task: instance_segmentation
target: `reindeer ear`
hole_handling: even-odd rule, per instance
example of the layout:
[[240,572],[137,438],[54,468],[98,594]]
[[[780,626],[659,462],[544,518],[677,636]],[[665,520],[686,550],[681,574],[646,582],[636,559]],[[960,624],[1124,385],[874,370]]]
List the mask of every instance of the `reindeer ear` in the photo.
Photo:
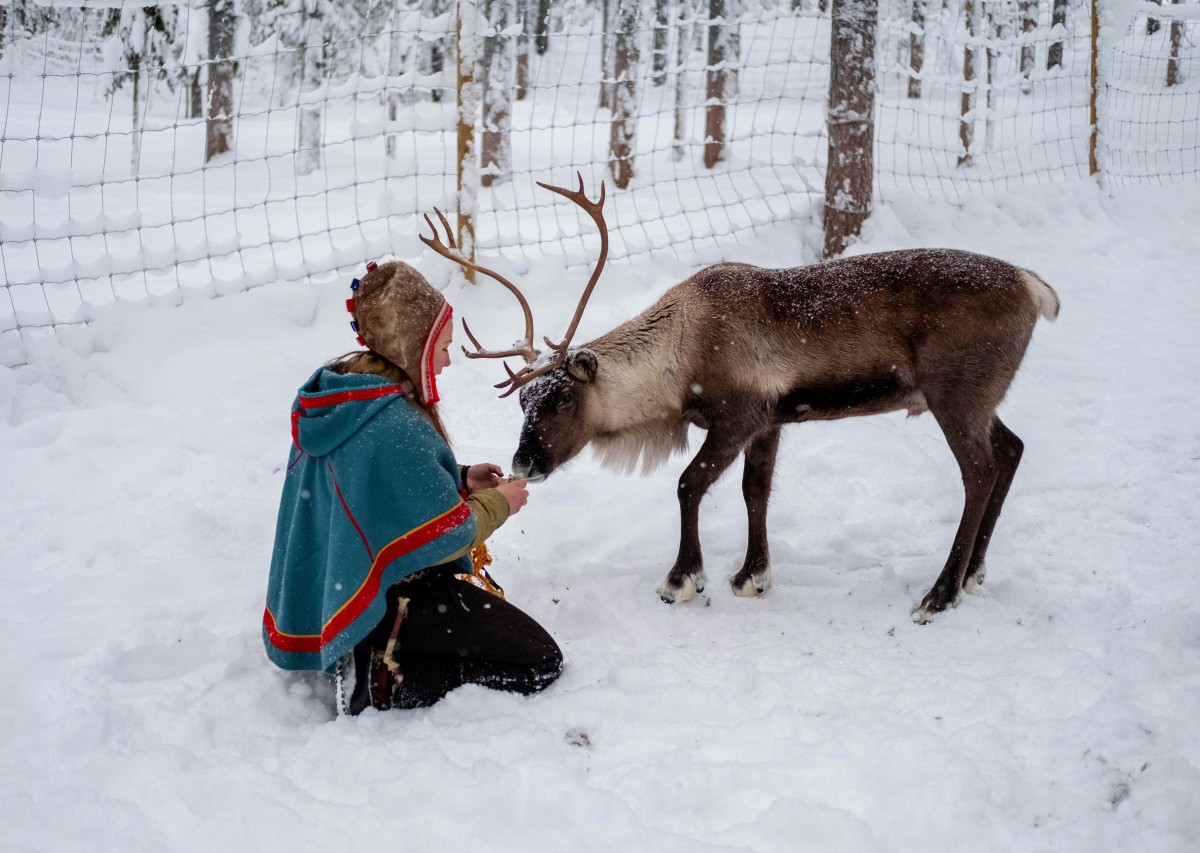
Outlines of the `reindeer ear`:
[[598,367],[598,361],[595,353],[587,349],[580,349],[571,352],[567,359],[565,366],[568,374],[579,382],[590,383],[594,381]]

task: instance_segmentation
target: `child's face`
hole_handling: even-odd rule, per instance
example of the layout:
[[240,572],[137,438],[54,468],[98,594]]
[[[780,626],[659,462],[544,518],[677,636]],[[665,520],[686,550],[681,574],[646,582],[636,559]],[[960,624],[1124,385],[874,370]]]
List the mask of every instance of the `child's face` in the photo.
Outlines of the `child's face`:
[[447,367],[451,362],[449,350],[453,336],[453,329],[452,324],[446,323],[434,344],[433,368],[435,376],[440,374],[443,368]]

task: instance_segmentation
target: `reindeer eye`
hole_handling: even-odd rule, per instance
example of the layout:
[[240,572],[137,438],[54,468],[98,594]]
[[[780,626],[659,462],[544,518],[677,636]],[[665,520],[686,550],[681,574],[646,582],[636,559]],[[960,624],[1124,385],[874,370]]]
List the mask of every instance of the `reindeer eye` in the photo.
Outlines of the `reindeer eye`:
[[567,390],[560,395],[559,404],[561,406],[567,405],[573,402],[574,396],[573,391]]

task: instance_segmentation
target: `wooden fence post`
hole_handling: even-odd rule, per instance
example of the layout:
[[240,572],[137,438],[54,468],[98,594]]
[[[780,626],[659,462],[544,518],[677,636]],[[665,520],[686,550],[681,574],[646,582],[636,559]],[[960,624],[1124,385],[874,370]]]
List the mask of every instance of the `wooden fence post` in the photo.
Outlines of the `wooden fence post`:
[[1098,74],[1099,26],[1098,0],[1091,0],[1090,66],[1089,71],[1090,88],[1089,117],[1090,127],[1088,147],[1089,165],[1089,175],[1096,175],[1099,170],[1097,155],[1098,127],[1098,110],[1097,106],[1099,79]]
[[[471,262],[475,261],[475,234],[473,218],[478,188],[478,167],[474,162],[475,150],[474,129],[479,97],[474,79],[477,44],[476,24],[477,12],[474,0],[456,0],[456,52],[457,74],[456,94],[457,114],[457,175],[456,179],[457,241],[461,254]],[[468,282],[475,283],[475,275],[472,270],[464,268],[464,274]]]

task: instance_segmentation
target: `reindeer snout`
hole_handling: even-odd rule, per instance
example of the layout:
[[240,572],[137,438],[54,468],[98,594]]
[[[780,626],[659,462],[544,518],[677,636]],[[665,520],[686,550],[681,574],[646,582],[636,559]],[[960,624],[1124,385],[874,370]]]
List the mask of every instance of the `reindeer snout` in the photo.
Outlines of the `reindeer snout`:
[[531,482],[539,482],[545,480],[548,474],[539,468],[531,461],[520,460],[514,458],[512,469],[513,476]]

